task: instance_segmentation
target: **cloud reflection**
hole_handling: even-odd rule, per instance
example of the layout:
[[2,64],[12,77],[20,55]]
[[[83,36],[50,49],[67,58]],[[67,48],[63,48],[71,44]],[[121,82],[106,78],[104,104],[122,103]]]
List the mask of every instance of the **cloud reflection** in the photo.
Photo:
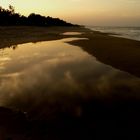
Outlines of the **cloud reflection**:
[[92,56],[82,50],[81,48],[64,43],[64,41],[68,41],[71,39],[65,39],[65,40],[42,42],[34,44],[27,44],[21,45],[15,50],[10,50],[7,56],[11,57],[11,61],[9,61],[4,65],[5,69],[0,74],[0,106],[6,106],[11,107],[27,112],[31,115],[31,117],[36,119],[41,118],[49,119],[55,117],[59,110],[61,113],[66,111],[74,115],[78,115],[79,116],[82,112],[80,105],[82,101],[94,98],[113,97],[119,96],[117,97],[139,96],[138,93],[140,90],[140,79],[128,74],[115,69],[109,66],[103,64],[99,62]]

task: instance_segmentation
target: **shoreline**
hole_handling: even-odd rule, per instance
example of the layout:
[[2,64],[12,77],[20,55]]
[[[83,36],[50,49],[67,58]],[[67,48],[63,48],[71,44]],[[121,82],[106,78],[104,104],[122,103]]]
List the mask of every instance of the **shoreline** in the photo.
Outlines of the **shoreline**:
[[[40,65],[40,63],[44,57],[42,57],[41,61],[35,61],[39,65],[32,67],[34,70],[27,69],[27,73],[18,78],[3,78],[9,83],[3,82],[0,91],[4,92],[1,95],[1,100],[7,100],[3,106],[1,103],[0,112],[1,119],[0,120],[0,139],[5,140],[49,140],[66,139],[70,140],[75,139],[94,139],[101,140],[105,138],[113,139],[117,137],[118,138],[123,136],[127,139],[137,137],[140,123],[140,116],[139,109],[140,111],[139,84],[139,78],[132,77],[137,80],[132,81],[124,75],[120,76],[115,74],[115,80],[110,76],[111,72],[107,73],[101,69],[103,68],[97,66],[97,76],[99,69],[103,71],[103,75],[96,77],[96,64],[92,63],[88,64],[89,59],[85,61],[85,65],[81,66],[82,63],[75,63],[76,58],[72,60],[73,65],[67,61],[67,55],[64,58],[59,60],[58,66],[61,72],[57,69],[57,65],[56,61],[49,61],[54,62],[51,69],[51,63],[47,62]],[[140,70],[139,62],[140,54],[140,42],[127,39],[124,39],[110,36],[110,34],[93,31],[86,28],[60,27],[51,27],[47,28],[33,27],[32,28],[26,27],[5,27],[6,29],[0,27],[0,33],[6,33],[4,34],[0,34],[0,43],[1,47],[7,44],[13,45],[31,42],[46,41],[72,37],[81,38],[88,38],[85,40],[78,40],[69,42],[65,42],[77,46],[72,46],[79,49],[78,46],[84,50],[89,54],[92,55],[101,62],[130,73],[138,77]],[[15,64],[22,62],[18,60],[15,52],[15,59],[13,59],[11,65],[19,66]],[[79,32],[83,34],[67,35],[62,34],[65,32]],[[89,70],[87,73],[81,71],[86,65]],[[80,68],[80,71],[78,70],[71,71],[71,67]],[[22,61],[30,59],[28,56],[25,60],[23,56]],[[22,63],[24,68],[29,65]],[[76,75],[81,72],[82,77]],[[105,90],[105,91],[101,93],[100,89]],[[129,83],[129,79],[131,83],[127,85],[127,80]],[[31,54],[34,53],[31,47]],[[89,87],[90,83],[94,88]],[[51,55],[51,51],[46,52]],[[95,75],[91,73],[95,70]],[[69,55],[68,57],[72,57],[74,55]],[[66,60],[64,64],[62,59]],[[64,81],[66,85],[62,86]],[[62,87],[62,89],[58,90],[56,89]],[[9,96],[6,99],[7,92]],[[5,38],[5,42],[1,41]],[[38,79],[34,79],[34,75]],[[120,80],[116,80],[119,78],[123,78]],[[92,68],[88,67],[91,64]],[[44,65],[49,67],[44,68]],[[11,66],[6,68],[11,69]],[[70,47],[69,52],[72,51]],[[52,55],[54,59],[56,56]],[[68,68],[65,63],[69,65]],[[54,70],[57,74],[53,73]],[[98,84],[95,83],[96,79]],[[52,80],[48,82],[50,78]],[[107,93],[109,94],[101,94],[103,93]],[[90,75],[92,79],[89,78]]]
[[105,64],[109,65],[118,69],[129,73],[137,77],[140,77],[140,62],[139,64],[140,56],[140,41],[125,38],[113,36],[109,33],[104,33],[97,31],[92,31],[94,32],[87,33],[84,37],[89,39],[88,41],[86,40],[81,40],[69,42],[70,44],[79,46],[80,47],[91,55],[93,55],[99,61]]
[[0,26],[0,49],[8,47],[15,45],[27,43],[31,42],[35,43],[41,41],[46,41],[57,40],[70,37],[73,37],[73,35],[69,36],[65,35],[62,33],[75,31],[79,32],[84,31],[86,30],[82,27],[50,27],[46,27],[28,26]]
[[138,34],[140,33],[138,33],[140,29],[140,27],[138,26],[133,26],[135,27],[131,26],[126,27],[128,26],[85,26],[88,28],[94,31],[98,31],[102,33],[107,33],[112,35],[112,36],[121,38],[133,40],[138,41],[140,41],[140,38]]
[[[9,47],[13,45],[15,45],[32,42],[46,41],[55,40],[72,37],[84,38],[88,38],[88,40],[80,40],[69,42],[70,44],[79,46],[80,47],[91,55],[95,57],[101,62],[116,68],[134,75],[138,77],[140,77],[140,62],[139,64],[140,56],[140,41],[135,41],[135,40],[118,37],[110,36],[112,35],[108,33],[104,33],[97,31],[93,31],[87,28],[83,27],[38,27],[18,26],[13,26],[5,27],[1,26],[0,29],[0,49],[2,48]],[[66,32],[79,32],[83,34],[77,35],[64,35],[62,34]]]

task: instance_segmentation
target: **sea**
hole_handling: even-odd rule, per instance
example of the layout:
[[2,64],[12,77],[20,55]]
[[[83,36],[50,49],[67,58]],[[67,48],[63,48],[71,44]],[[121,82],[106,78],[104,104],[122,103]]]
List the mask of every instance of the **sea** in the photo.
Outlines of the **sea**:
[[135,40],[136,40],[140,41],[140,27],[114,27],[110,26],[112,27],[106,26],[89,26],[87,27],[95,31],[99,31],[101,32],[115,34],[112,36],[116,36],[130,39]]

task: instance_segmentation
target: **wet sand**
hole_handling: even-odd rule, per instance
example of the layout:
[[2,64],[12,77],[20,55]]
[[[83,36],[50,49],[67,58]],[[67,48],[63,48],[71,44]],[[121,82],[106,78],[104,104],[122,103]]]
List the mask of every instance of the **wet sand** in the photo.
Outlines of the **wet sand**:
[[[51,40],[55,40],[70,37],[78,37],[87,38],[90,40],[83,40],[71,42],[70,43],[81,47],[86,51],[97,58],[100,61],[106,64],[110,65],[123,71],[129,72],[130,73],[136,76],[140,77],[140,62],[139,64],[140,56],[140,41],[135,41],[133,40],[116,37],[110,36],[110,34],[102,33],[96,31],[92,31],[88,29],[81,27],[47,27],[49,28],[43,27],[0,27],[0,48],[9,47],[13,45],[25,43],[30,42],[34,42]],[[62,34],[66,32],[76,32],[83,33],[80,35],[68,35]]]
[[[91,139],[100,140],[107,139],[111,140],[123,138],[124,139],[136,139],[140,137],[139,133],[140,119],[140,112],[139,83],[132,83],[133,88],[125,86],[126,81],[122,82],[120,82],[121,86],[116,86],[117,80],[113,80],[115,87],[111,93],[114,96],[105,97],[100,95],[97,97],[87,95],[90,94],[101,93],[98,91],[91,91],[89,87],[89,80],[91,76],[94,80],[96,77],[87,74],[86,78],[80,78],[79,82],[83,79],[83,84],[85,84],[85,79],[88,83],[86,87],[86,91],[83,98],[78,94],[77,90],[72,95],[70,90],[67,87],[64,91],[59,88],[61,92],[56,92],[57,96],[46,100],[42,98],[47,88],[46,89],[47,82],[43,80],[40,86],[32,85],[35,90],[31,90],[28,87],[33,80],[31,80],[30,75],[34,76],[31,71],[20,84],[21,87],[19,91],[22,91],[23,83],[27,77],[27,87],[21,96],[21,98],[17,98],[20,94],[14,98],[13,102],[18,106],[18,103],[21,104],[20,108],[25,107],[29,108],[29,112],[22,112],[17,109],[2,107],[0,107],[0,139],[3,140],[55,140],[64,139],[70,140],[85,139],[89,140]],[[74,37],[85,38],[89,40],[77,40],[69,42],[71,44],[77,45],[90,54],[96,57],[100,61],[119,69],[130,73],[138,77],[140,76],[140,68],[139,64],[140,52],[140,42],[122,38],[112,37],[107,34],[93,31],[83,28],[77,28],[71,27],[67,28],[49,27],[51,28],[27,27],[0,27],[0,48],[9,47],[28,42],[35,42],[49,40],[56,40],[62,38]],[[37,97],[36,100],[41,102],[35,104],[31,111],[30,108],[35,99],[31,97],[32,93],[36,93]],[[83,34],[68,35],[64,35],[65,32],[80,32]],[[58,78],[57,83],[60,83],[60,72],[57,70]],[[51,79],[55,80],[56,76],[52,72],[53,78]],[[67,78],[72,80],[68,72]],[[9,86],[6,87],[1,91],[7,90]],[[75,64],[74,68],[81,67]],[[48,68],[44,72],[51,76],[47,72]],[[126,76],[126,80],[132,82]],[[137,93],[137,96],[133,96],[133,93]],[[35,75],[40,74],[37,70]],[[24,94],[29,95],[27,99]],[[94,69],[91,69],[91,73],[94,72]],[[18,83],[12,86],[17,87]],[[54,70],[56,70],[56,62],[55,64]],[[75,78],[79,74],[75,73]],[[53,84],[47,87],[55,86]],[[48,118],[44,115],[45,114],[50,117]],[[138,84],[138,88],[134,87]],[[132,96],[128,95],[132,92]],[[37,119],[33,118],[37,115]],[[122,74],[122,79],[125,78]],[[120,77],[117,74],[116,77]],[[102,80],[104,80],[104,76]]]
[[109,34],[105,33],[95,32],[97,31],[89,32],[86,31],[84,35],[81,36],[88,38],[90,40],[82,40],[71,42],[70,43],[74,45],[77,45],[81,47],[90,54],[94,56],[100,61],[103,63],[110,65],[113,67],[114,67],[123,71],[125,71],[138,77],[140,77],[140,62],[139,64],[140,56],[140,41],[136,41],[134,40],[117,37],[114,37]]

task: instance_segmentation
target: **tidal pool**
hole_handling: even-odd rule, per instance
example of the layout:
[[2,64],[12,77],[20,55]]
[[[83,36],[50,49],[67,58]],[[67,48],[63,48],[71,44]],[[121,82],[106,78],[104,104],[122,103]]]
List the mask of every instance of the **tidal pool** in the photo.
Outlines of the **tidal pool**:
[[35,43],[31,43],[23,44],[0,50],[0,105],[3,106],[13,107],[22,110],[26,112],[30,111],[38,106],[44,110],[44,105],[47,112],[48,106],[44,104],[51,104],[56,103],[61,104],[59,109],[67,109],[67,107],[73,106],[81,100],[87,100],[93,98],[99,98],[119,96],[123,97],[134,96],[139,97],[140,85],[140,79],[133,76],[125,72],[120,71],[107,65],[101,63],[97,61],[95,57],[90,55],[79,47],[68,44],[69,41],[77,40],[79,38],[70,38],[54,41],[47,41]]
[[140,79],[130,74],[116,69],[112,67],[99,62],[94,56],[90,55],[79,47],[68,44],[69,41],[79,40],[79,38],[68,38],[55,41],[46,41],[42,42],[21,44],[0,50],[0,139],[7,140],[5,139],[24,140],[46,140],[69,139],[67,140],[76,139],[103,139],[105,138],[116,139],[116,136],[122,136],[122,134],[126,136],[135,135],[140,125]]
[[79,32],[67,32],[63,33],[63,35],[81,35],[83,33]]

